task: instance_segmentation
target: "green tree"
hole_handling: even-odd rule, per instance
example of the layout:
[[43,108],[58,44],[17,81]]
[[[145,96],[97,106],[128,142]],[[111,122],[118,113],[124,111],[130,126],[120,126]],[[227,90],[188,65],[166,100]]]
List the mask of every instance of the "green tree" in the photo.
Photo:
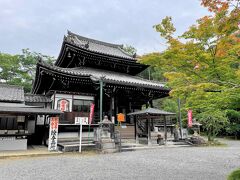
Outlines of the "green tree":
[[1,70],[0,77],[0,82],[1,82],[14,85],[23,86],[25,91],[26,92],[30,92],[32,85],[32,83],[33,79],[34,81],[36,64],[39,58],[41,58],[45,61],[51,64],[53,63],[54,59],[54,58],[49,56],[40,54],[41,53],[32,52],[28,49],[22,49],[22,54],[18,55],[12,55],[4,53],[0,53],[0,72]]
[[[212,0],[208,1],[203,0],[202,4],[213,11],[213,15],[204,17],[198,20],[196,25],[191,26],[185,33],[178,37],[174,36],[175,29],[170,17],[163,19],[161,23],[154,26],[154,29],[159,32],[161,37],[165,38],[168,48],[164,51],[160,53],[152,53],[142,57],[141,62],[155,67],[168,81],[167,85],[171,88],[170,95],[175,98],[180,97],[184,103],[183,110],[191,109],[203,122],[203,117],[212,120],[212,126],[217,128],[216,132],[219,132],[219,128],[223,128],[222,122],[226,120],[226,116],[218,112],[223,112],[227,109],[240,109],[240,35],[239,25],[240,17],[240,10],[238,1],[231,0],[219,1]],[[210,117],[206,116],[211,110],[213,115]],[[213,3],[219,8],[214,9]],[[214,129],[210,134],[215,135]],[[230,3],[235,5],[230,7]]]
[[219,110],[211,109],[213,110],[206,111],[198,114],[197,116],[198,120],[202,123],[204,129],[206,130],[208,138],[208,141],[213,141],[216,136],[221,130],[227,126],[228,122],[228,120],[225,113]]
[[239,180],[240,178],[240,169],[237,169],[235,170],[228,175],[227,180]]
[[123,48],[124,51],[128,53],[128,54],[134,56],[132,55],[136,55],[137,51],[133,46],[129,45],[124,45]]
[[233,110],[229,109],[231,110],[227,110],[226,113],[227,118],[228,116],[229,121],[229,125],[226,129],[227,132],[233,135],[234,135],[234,136],[236,140],[238,135],[240,132],[240,112]]
[[17,74],[18,74],[20,66],[19,65],[19,56],[17,55],[12,55],[4,53],[0,53],[0,81],[3,82],[10,82],[15,81],[16,78],[18,78]]
[[159,68],[159,59],[160,53],[154,52],[155,53],[146,54],[140,57],[140,62],[145,63],[149,65],[150,65],[147,69],[140,74],[143,77],[147,79],[150,77],[151,80],[156,80],[164,82],[166,81],[166,79],[163,74],[164,74],[165,71],[162,70],[162,68]]
[[26,92],[30,92],[32,85],[32,83],[35,78],[36,65],[38,60],[40,59],[47,62],[49,64],[53,64],[55,58],[47,55],[44,55],[40,53],[35,52],[31,52],[28,48],[22,50],[22,54],[20,55],[19,56],[21,69],[20,74],[21,74],[22,82],[19,84],[23,86]]

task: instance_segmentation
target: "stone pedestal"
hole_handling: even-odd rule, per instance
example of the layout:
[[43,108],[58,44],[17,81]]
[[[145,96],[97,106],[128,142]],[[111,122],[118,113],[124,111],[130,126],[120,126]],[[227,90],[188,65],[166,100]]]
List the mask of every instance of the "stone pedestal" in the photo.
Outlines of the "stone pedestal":
[[106,116],[105,115],[103,122],[101,122],[99,127],[96,132],[97,140],[96,144],[98,149],[103,153],[112,153],[117,152],[117,151],[114,139],[114,124],[110,121],[108,120]]

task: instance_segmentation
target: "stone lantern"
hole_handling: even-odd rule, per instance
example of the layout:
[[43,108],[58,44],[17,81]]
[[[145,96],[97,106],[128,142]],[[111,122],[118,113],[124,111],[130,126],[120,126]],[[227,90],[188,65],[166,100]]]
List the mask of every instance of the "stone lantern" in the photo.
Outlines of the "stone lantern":
[[118,151],[116,147],[114,136],[114,123],[113,123],[109,120],[107,116],[104,116],[104,117],[103,121],[99,123],[99,128],[97,128],[96,135],[97,136],[96,140],[96,147],[104,153],[111,153],[116,152]]
[[101,132],[101,137],[104,138],[112,138],[114,133],[114,125],[108,118],[108,116],[104,116],[104,117],[103,121],[99,123],[99,127]]

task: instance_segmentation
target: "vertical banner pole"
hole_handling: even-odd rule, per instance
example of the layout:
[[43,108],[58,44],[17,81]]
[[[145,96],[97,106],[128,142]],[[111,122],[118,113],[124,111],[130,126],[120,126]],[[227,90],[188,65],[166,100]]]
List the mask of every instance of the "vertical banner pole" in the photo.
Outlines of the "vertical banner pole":
[[165,114],[164,116],[164,133],[165,145],[167,145],[167,119]]
[[102,113],[103,101],[103,81],[104,80],[100,79],[100,122],[102,122],[103,114],[102,116],[103,111]]
[[88,130],[88,145],[90,142],[90,125],[89,123]]
[[88,143],[90,138],[89,135],[90,137],[90,126],[92,123],[93,118],[94,114],[94,110],[95,104],[93,103],[91,103],[90,107],[89,120],[88,122],[89,126],[88,133]]
[[181,102],[179,97],[178,100],[178,105],[179,119],[180,130],[181,140],[183,137],[182,129],[182,125],[181,112]]
[[82,121],[80,121],[80,127],[79,140],[79,152],[81,153],[82,139]]

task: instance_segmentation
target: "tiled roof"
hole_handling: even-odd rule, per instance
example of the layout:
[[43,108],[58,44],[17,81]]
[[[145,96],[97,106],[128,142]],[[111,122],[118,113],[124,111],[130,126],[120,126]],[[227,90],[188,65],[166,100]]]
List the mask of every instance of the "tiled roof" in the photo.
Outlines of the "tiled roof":
[[51,99],[43,95],[28,94],[25,94],[25,102],[40,102],[44,103],[51,102]]
[[130,75],[123,73],[115,72],[99,69],[95,69],[87,67],[69,68],[62,68],[57,66],[53,66],[40,63],[39,65],[44,67],[44,66],[56,72],[60,72],[65,74],[79,76],[86,76],[90,77],[93,81],[102,78],[104,82],[109,83],[123,85],[139,87],[149,88],[161,90],[163,89],[167,90],[167,88],[164,88],[164,84],[157,81],[153,81]]
[[130,115],[143,115],[147,114],[156,115],[175,115],[176,113],[169,112],[162,110],[154,108],[149,108],[139,111],[127,114]]
[[[19,107],[19,108],[27,106],[24,104],[26,103],[21,102],[23,103],[15,102],[0,102],[0,106],[9,107]],[[40,107],[40,108],[43,106],[34,106],[28,105],[28,107]]]
[[118,57],[125,58],[133,60],[137,60],[134,57],[123,50],[123,45],[121,45],[113,44],[96,40],[84,37],[73,33],[69,31],[68,32],[67,38],[66,36],[65,39],[67,42],[77,46],[81,48],[87,49],[87,50],[103,54],[110,55]]
[[24,92],[23,87],[15,86],[14,85],[0,84],[0,101],[9,102],[24,102]]
[[43,114],[48,115],[58,115],[62,113],[60,110],[49,109],[45,108],[41,108],[29,106],[24,105],[26,106],[20,107],[15,107],[11,106],[13,107],[0,106],[0,113],[6,113],[23,114],[32,114],[45,115]]

